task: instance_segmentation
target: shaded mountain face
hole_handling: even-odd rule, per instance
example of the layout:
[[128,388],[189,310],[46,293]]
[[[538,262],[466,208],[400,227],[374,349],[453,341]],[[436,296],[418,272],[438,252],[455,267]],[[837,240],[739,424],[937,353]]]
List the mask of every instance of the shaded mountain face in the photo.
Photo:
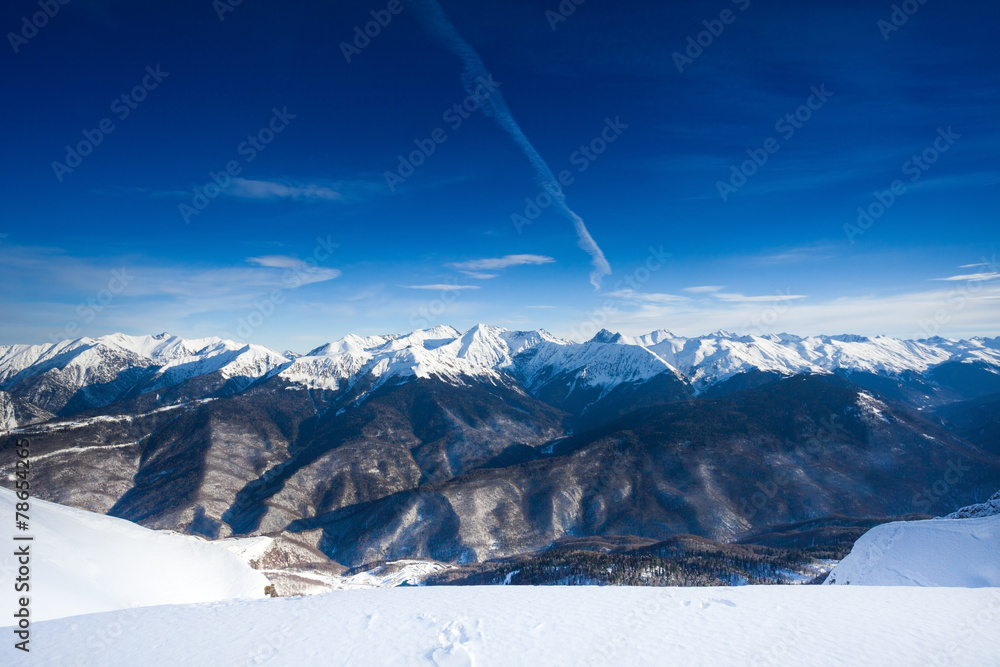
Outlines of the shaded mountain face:
[[33,490],[41,498],[210,538],[238,535],[282,535],[350,567],[378,560],[412,557],[475,563],[538,550],[566,537],[629,536],[656,543],[686,533],[725,543],[834,516],[859,517],[940,514],[986,497],[1000,485],[1000,453],[993,422],[1000,353],[995,340],[921,341],[852,337],[736,336],[722,332],[694,340],[659,331],[637,339],[603,331],[585,344],[565,342],[542,331],[516,332],[480,325],[463,334],[447,326],[394,336],[349,337],[299,356],[213,339],[188,341],[171,336],[110,336],[43,346],[0,346],[0,475],[11,486],[12,439],[31,438]]
[[1000,456],[1000,393],[942,406],[935,410],[935,415],[940,418],[947,427],[961,437],[990,453]]
[[[481,561],[540,549],[566,535],[633,535],[657,540],[685,532],[727,542],[767,528],[831,515],[892,516],[917,512],[939,512],[985,496],[1000,478],[1000,459],[979,450],[911,411],[894,407],[844,381],[820,376],[798,376],[720,399],[697,399],[641,409],[594,429],[574,435],[546,447],[544,458],[500,468],[478,469],[451,479],[290,524],[290,530],[323,529],[320,549],[345,562],[366,562],[396,555],[462,562]],[[413,521],[413,517],[435,517],[434,521]]]

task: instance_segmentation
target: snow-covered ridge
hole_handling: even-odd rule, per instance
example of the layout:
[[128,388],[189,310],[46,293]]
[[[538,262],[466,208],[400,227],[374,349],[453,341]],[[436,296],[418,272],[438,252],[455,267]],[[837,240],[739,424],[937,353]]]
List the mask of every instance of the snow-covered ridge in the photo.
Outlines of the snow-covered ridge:
[[755,370],[791,375],[802,373],[827,373],[844,370],[893,375],[908,371],[922,373],[945,362],[980,362],[1000,369],[1000,348],[995,339],[952,340],[939,338],[917,341],[885,337],[835,336],[800,337],[788,334],[757,336],[742,336],[722,331],[696,338],[679,337],[663,329],[635,338],[603,330],[583,344],[562,340],[544,331],[515,331],[479,324],[465,333],[443,326],[402,335],[362,337],[351,335],[298,357],[280,376],[315,388],[332,389],[352,386],[360,378],[370,374],[382,381],[394,376],[438,377],[459,382],[463,376],[496,377],[504,372],[518,379],[531,391],[548,379],[570,374],[585,386],[598,386],[607,391],[622,383],[646,381],[662,373],[675,373],[688,379],[699,390],[738,374]]
[[371,378],[376,387],[393,377],[434,377],[458,384],[470,378],[500,383],[516,378],[530,391],[548,379],[569,373],[581,384],[588,387],[598,386],[607,391],[623,383],[646,381],[662,373],[676,370],[654,353],[638,344],[625,347],[598,342],[578,344],[558,338],[544,331],[516,331],[480,324],[464,333],[442,326],[403,335],[362,337],[352,335],[312,351],[296,360],[278,375],[282,378],[317,389],[349,389],[363,378]]
[[[168,334],[133,336],[118,333],[96,338],[83,338],[51,344],[0,346],[0,389],[54,413],[64,406],[37,402],[35,396],[51,396],[50,386],[57,385],[68,396],[78,391],[93,392],[92,403],[110,402],[136,384],[145,393],[213,373],[244,386],[262,378],[278,375],[296,387],[326,390],[349,390],[360,382],[368,392],[392,378],[435,377],[459,385],[472,379],[494,383],[516,383],[531,393],[556,380],[570,388],[600,388],[602,395],[622,384],[644,382],[667,372],[691,383],[697,392],[740,373],[756,370],[787,375],[845,370],[894,375],[908,371],[923,373],[945,362],[979,362],[1000,373],[1000,340],[995,338],[903,340],[886,337],[849,336],[742,335],[721,331],[698,337],[682,337],[662,329],[635,338],[603,330],[583,344],[561,339],[543,331],[516,331],[480,324],[463,333],[447,325],[403,334],[368,336],[349,335],[300,356],[218,338],[186,339]],[[8,429],[13,423],[11,405],[6,400],[0,413]]]
[[986,502],[963,508],[945,517],[919,521],[900,521],[879,525],[866,532],[854,545],[851,552],[835,568],[825,583],[837,585],[919,586],[999,587],[1000,581],[1000,491]]
[[[152,336],[133,336],[118,333],[98,338],[82,338],[45,345],[18,345],[0,346],[0,390],[22,401],[36,413],[69,414],[84,409],[107,405],[130,393],[148,393],[214,373],[237,389],[244,388],[253,382],[291,363],[290,359],[263,346],[233,342],[217,338],[185,339],[168,334]],[[17,406],[8,398],[0,397],[0,428],[10,428],[40,420],[31,416],[16,418]]]
[[116,333],[94,339],[86,337],[47,345],[18,345],[0,346],[0,385],[12,384],[54,369],[84,377],[97,366],[106,366],[114,360],[126,367],[155,367],[166,384],[217,371],[227,378],[240,376],[258,377],[289,361],[285,356],[259,345],[240,343],[219,338],[185,339],[165,333],[154,336],[132,336]]

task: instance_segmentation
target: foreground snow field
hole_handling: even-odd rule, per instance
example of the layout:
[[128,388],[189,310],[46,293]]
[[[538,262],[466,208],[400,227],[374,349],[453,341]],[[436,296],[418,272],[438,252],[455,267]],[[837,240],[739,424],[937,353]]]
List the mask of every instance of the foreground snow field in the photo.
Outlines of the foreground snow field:
[[361,665],[367,667],[383,665],[615,665],[1000,665],[1000,589],[836,586],[753,586],[732,588],[513,587],[405,588],[341,591],[318,596],[151,607],[55,620],[34,624],[30,656],[3,646],[4,665]]
[[[261,598],[269,582],[262,574],[250,568],[239,556],[210,543],[185,536],[150,530],[128,521],[33,499],[31,503],[30,582],[31,618],[35,621],[88,613],[160,604],[204,602],[234,598]],[[4,591],[0,605],[5,621],[11,618],[15,601],[14,578],[17,567],[9,529],[4,530],[5,545],[0,552],[0,590]],[[0,515],[12,524],[17,500],[13,491],[0,488]]]

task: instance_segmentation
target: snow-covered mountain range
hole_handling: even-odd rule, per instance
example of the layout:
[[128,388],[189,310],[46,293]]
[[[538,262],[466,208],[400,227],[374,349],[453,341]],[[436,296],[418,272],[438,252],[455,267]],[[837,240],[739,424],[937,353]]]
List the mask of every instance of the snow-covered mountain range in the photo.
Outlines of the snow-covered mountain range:
[[565,395],[588,390],[592,402],[622,385],[638,385],[660,376],[675,378],[697,395],[738,375],[755,372],[786,376],[804,373],[863,373],[887,377],[922,376],[949,365],[960,364],[1000,376],[1000,338],[901,340],[887,337],[763,335],[739,335],[722,331],[699,337],[681,337],[662,329],[635,338],[602,330],[589,341],[577,344],[542,331],[516,331],[480,324],[463,333],[447,325],[403,334],[368,336],[350,335],[299,356],[217,338],[185,339],[173,335],[133,336],[117,333],[97,338],[82,338],[53,344],[0,346],[0,429],[97,408],[136,395],[164,390],[200,378],[210,378],[199,391],[203,395],[237,392],[258,381],[275,375],[300,388],[349,393],[357,387],[358,398],[392,380],[433,377],[458,385],[470,380],[518,386],[534,396],[557,384]]
[[580,344],[540,331],[518,331],[479,324],[464,332],[444,326],[397,335],[348,336],[301,355],[214,338],[187,340],[170,335],[87,338],[47,345],[0,346],[0,480],[9,486],[14,463],[8,442],[28,437],[37,463],[33,485],[39,498],[208,538],[271,536],[349,569],[384,560],[427,558],[453,563],[482,562],[543,549],[565,537],[633,535],[658,542],[688,533],[723,543],[789,525],[832,518],[822,530],[834,535],[845,518],[893,517],[950,511],[984,497],[1000,486],[1000,411],[1000,341],[993,339],[907,341],[882,337],[713,334],[689,339],[661,330],[636,338],[605,331]]

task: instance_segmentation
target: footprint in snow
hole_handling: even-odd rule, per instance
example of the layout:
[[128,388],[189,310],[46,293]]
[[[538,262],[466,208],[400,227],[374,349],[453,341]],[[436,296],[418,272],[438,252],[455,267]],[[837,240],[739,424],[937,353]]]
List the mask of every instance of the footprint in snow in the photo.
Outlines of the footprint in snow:
[[465,624],[460,620],[455,620],[443,627],[439,633],[438,637],[441,647],[433,651],[431,658],[438,667],[473,667],[476,663],[471,643],[476,642],[480,639],[481,634],[477,628],[471,635]]
[[730,600],[714,598],[709,599],[701,602],[701,608],[705,609],[706,608],[710,607],[712,603],[717,603],[732,607],[738,606]]
[[447,647],[437,649],[433,652],[432,657],[435,665],[439,667],[473,667],[475,663],[473,654],[464,646],[459,644],[452,644]]

